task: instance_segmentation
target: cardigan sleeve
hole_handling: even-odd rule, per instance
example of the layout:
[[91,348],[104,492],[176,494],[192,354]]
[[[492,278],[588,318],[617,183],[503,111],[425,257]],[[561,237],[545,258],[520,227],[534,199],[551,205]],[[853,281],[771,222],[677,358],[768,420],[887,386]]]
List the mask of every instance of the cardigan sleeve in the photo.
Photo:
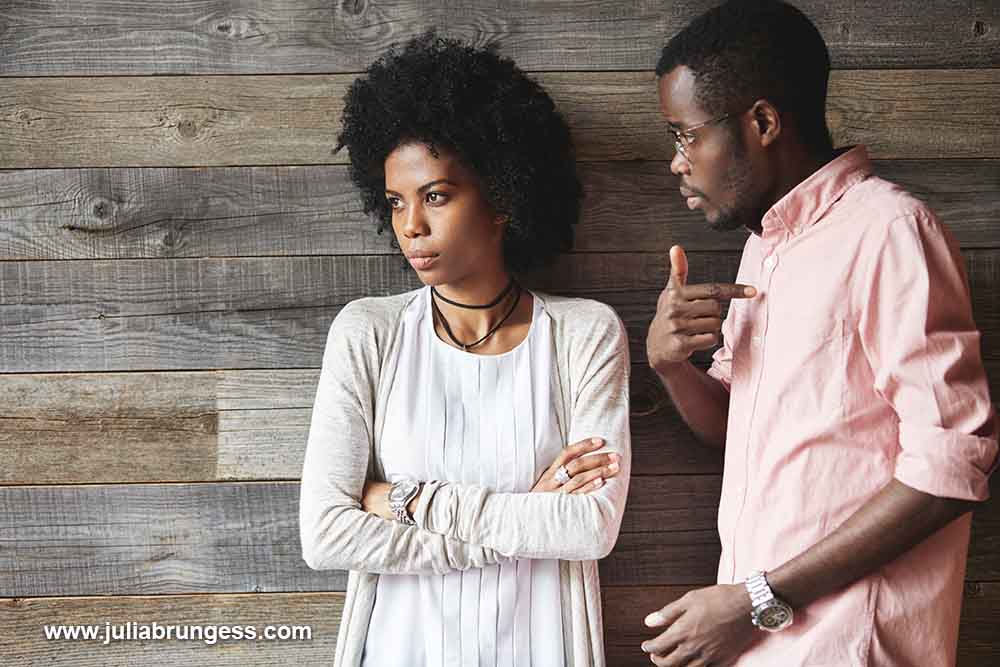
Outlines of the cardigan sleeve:
[[629,362],[626,332],[616,314],[607,306],[591,302],[574,310],[574,318],[585,322],[577,331],[568,333],[564,341],[570,376],[571,408],[568,445],[588,437],[602,437],[606,444],[602,451],[614,451],[620,455],[620,472],[597,491],[581,494],[495,492],[480,486],[432,482],[425,485],[414,518],[419,526],[440,535],[471,544],[481,544],[507,557],[573,560],[593,560],[605,557],[612,549],[617,539],[627,496],[630,468],[630,437],[628,408]]
[[371,316],[362,302],[352,302],[337,315],[329,331],[313,410],[302,475],[299,516],[301,545],[304,560],[313,570],[344,569],[372,573],[399,574],[442,574],[450,571],[481,567],[498,562],[495,554],[488,548],[463,543],[448,537],[379,517],[362,509],[361,499],[368,472],[373,440],[374,406],[379,365],[379,346]]

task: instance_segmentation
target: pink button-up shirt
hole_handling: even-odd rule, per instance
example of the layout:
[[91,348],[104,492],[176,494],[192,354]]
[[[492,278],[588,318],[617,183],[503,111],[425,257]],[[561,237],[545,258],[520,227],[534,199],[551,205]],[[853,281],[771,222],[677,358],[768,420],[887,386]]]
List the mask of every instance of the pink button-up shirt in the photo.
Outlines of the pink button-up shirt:
[[[731,394],[719,526],[722,548],[719,583],[740,583],[753,569],[772,570],[806,550],[833,531],[894,478],[915,489],[942,497],[985,500],[997,452],[995,421],[980,355],[980,336],[972,319],[968,283],[956,243],[926,205],[896,186],[873,175],[865,148],[856,147],[834,159],[788,193],[764,215],[762,234],[748,237],[736,282],[756,286],[758,297],[733,301],[723,327],[724,345],[716,354],[709,374],[729,387]],[[794,625],[782,632],[760,637],[738,663],[739,667],[860,666],[945,666],[954,664],[970,525],[968,513],[877,572],[796,612]]]

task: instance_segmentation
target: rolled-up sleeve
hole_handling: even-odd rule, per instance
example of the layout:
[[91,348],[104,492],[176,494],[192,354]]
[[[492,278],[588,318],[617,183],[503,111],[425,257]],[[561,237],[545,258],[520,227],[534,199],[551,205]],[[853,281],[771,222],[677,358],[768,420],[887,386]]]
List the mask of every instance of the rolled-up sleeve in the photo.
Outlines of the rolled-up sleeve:
[[858,331],[872,370],[876,391],[890,403],[898,416],[899,449],[893,476],[909,487],[937,496],[968,500],[984,500],[989,497],[988,478],[997,465],[997,426],[980,353],[980,335],[973,322],[969,286],[956,243],[928,210],[902,216],[888,225],[864,286],[869,290],[859,316]]

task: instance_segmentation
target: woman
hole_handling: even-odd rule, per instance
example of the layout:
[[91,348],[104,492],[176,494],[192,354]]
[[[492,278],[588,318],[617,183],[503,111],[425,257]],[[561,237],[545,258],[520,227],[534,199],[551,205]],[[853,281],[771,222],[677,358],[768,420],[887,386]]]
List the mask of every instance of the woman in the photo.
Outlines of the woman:
[[461,665],[540,667],[604,665],[598,564],[614,545],[624,509],[630,461],[627,340],[620,321],[609,307],[592,301],[551,296],[522,289],[513,274],[547,262],[570,247],[581,198],[568,129],[543,89],[498,54],[427,35],[381,57],[347,93],[340,144],[350,150],[352,178],[361,190],[366,210],[387,226],[425,287],[407,294],[358,300],[342,308],[329,331],[303,469],[300,515],[303,556],[311,568],[350,570],[334,665],[371,667]]

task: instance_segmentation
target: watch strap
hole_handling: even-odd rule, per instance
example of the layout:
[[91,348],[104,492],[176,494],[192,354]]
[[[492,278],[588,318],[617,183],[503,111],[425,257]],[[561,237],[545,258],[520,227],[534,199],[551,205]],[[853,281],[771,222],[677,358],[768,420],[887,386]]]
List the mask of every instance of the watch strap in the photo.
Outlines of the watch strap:
[[[404,479],[394,483],[390,489],[390,508],[395,516],[396,520],[405,525],[415,525],[415,521],[409,512],[407,507],[410,502],[420,491],[420,485],[412,480]],[[406,496],[398,501],[391,500],[395,495],[394,491],[403,484],[412,485]]]

